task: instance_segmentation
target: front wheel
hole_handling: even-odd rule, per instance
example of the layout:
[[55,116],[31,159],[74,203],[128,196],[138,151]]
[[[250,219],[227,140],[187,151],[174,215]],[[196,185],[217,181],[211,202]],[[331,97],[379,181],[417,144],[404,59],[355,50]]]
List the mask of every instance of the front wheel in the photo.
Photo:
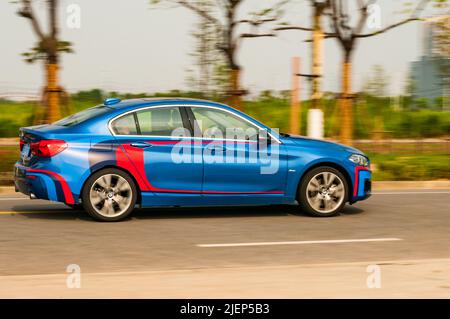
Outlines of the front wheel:
[[99,221],[119,221],[125,219],[133,210],[137,200],[137,189],[133,180],[130,176],[123,171],[111,168],[94,173],[87,181],[82,193],[82,201],[86,211],[95,219]]
[[302,180],[299,190],[298,198],[301,206],[310,215],[322,217],[329,217],[338,214],[346,204],[348,196],[348,186],[345,178],[341,172],[331,167],[319,167],[308,172]]

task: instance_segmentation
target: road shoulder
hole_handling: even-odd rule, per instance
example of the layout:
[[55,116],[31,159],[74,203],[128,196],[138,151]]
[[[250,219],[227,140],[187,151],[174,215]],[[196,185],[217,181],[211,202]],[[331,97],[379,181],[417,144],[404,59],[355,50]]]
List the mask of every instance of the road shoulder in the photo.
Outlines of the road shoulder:
[[[68,274],[13,276],[0,276],[0,298],[184,298],[447,298],[450,294],[450,259],[422,259],[420,260],[398,260],[394,261],[296,265],[255,267],[205,268],[161,271],[94,273],[81,274],[81,288],[67,288]],[[379,288],[368,288],[368,282],[372,287],[376,276],[379,280]]]

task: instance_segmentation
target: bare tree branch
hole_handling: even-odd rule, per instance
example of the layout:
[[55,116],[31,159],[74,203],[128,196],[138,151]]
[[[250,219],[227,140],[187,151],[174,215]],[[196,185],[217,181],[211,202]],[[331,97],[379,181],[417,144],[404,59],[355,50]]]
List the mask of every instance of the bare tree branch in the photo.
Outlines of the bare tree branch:
[[425,7],[430,1],[431,0],[421,0],[413,12],[410,18],[404,20],[393,24],[389,26],[371,33],[363,34],[358,34],[359,32],[353,35],[354,38],[365,38],[373,36],[384,33],[385,32],[405,24],[414,21],[419,21],[424,20],[418,17]]
[[[324,37],[323,38],[325,39],[336,38],[339,36],[335,33],[324,33]],[[306,39],[308,40],[304,40],[304,42],[309,43],[313,41],[312,39]]]
[[400,26],[408,23],[414,21],[420,21],[424,19],[418,18],[410,18],[399,22],[398,22],[382,29],[376,31],[372,33],[364,34],[356,34],[352,37],[357,38],[365,38],[370,37],[384,33],[387,31]]
[[315,31],[313,30],[315,29],[306,27],[298,26],[284,26],[282,27],[278,27],[273,30],[276,31],[293,30],[310,31]]
[[56,38],[58,33],[57,20],[57,13],[59,1],[55,0],[47,0],[50,2],[49,5],[49,17],[50,33],[52,38],[54,39]]
[[332,21],[336,35],[337,38],[341,40],[345,38],[344,37],[341,31],[339,24],[339,20],[341,13],[340,9],[336,2],[337,1],[331,1],[332,13],[333,11],[332,17]]
[[360,15],[359,23],[357,25],[354,30],[354,33],[358,34],[362,32],[366,23],[368,15],[368,7],[376,2],[376,0],[368,1],[366,4],[363,0],[359,0],[359,9],[361,14]]
[[38,21],[35,15],[31,4],[31,0],[21,0],[22,8],[20,8],[17,12],[19,16],[29,19],[31,23],[33,30],[41,41],[45,39],[44,33],[42,31]]
[[215,24],[218,29],[221,30],[223,29],[223,26],[218,19],[217,19],[205,11],[202,10],[193,4],[188,1],[182,0],[176,0],[177,3],[195,12],[204,18]]
[[272,22],[276,21],[278,19],[274,18],[268,18],[264,19],[254,19],[256,20],[247,19],[236,21],[237,24],[249,24],[253,26],[259,26],[265,23]]
[[251,34],[252,33],[244,33],[239,36],[242,38],[250,38],[267,37],[274,37],[277,35],[273,33]]

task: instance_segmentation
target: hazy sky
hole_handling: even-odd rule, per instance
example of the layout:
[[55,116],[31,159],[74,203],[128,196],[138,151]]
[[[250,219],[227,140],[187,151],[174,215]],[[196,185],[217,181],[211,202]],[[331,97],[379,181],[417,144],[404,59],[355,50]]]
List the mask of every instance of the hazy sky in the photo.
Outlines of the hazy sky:
[[[186,80],[187,70],[193,62],[189,54],[194,41],[190,34],[197,17],[184,8],[166,9],[150,9],[149,0],[61,0],[60,21],[62,38],[72,42],[76,53],[62,55],[62,84],[70,91],[93,88],[137,92],[151,92],[187,88]],[[239,55],[239,62],[243,67],[243,81],[245,88],[254,91],[268,89],[281,90],[290,88],[290,60],[292,56],[302,56],[303,72],[309,72],[310,46],[302,41],[310,37],[307,32],[287,31],[274,38],[245,39]],[[390,91],[395,94],[402,91],[410,62],[417,59],[421,53],[421,26],[417,23],[411,23],[383,35],[361,41],[356,51],[353,84],[355,90],[359,89],[375,64],[380,64],[387,70],[390,77]],[[43,75],[41,64],[29,65],[22,60],[19,54],[26,51],[36,42],[29,21],[16,15],[17,5],[7,0],[0,0],[1,42],[0,55],[0,93],[11,92],[32,92],[41,87]],[[324,89],[331,91],[339,91],[339,81],[341,53],[335,39],[328,39],[325,44],[324,69]],[[290,6],[284,21],[309,27],[310,7],[307,0],[297,0]],[[406,17],[398,12],[402,0],[379,0],[381,11],[381,22],[383,26]],[[71,29],[66,26],[67,5],[77,3],[81,9],[81,29]],[[247,0],[240,10],[240,15],[244,18],[246,12],[255,11],[278,1],[262,0]],[[43,15],[46,0],[34,0],[36,11]],[[309,89],[307,83],[303,82],[303,96]]]

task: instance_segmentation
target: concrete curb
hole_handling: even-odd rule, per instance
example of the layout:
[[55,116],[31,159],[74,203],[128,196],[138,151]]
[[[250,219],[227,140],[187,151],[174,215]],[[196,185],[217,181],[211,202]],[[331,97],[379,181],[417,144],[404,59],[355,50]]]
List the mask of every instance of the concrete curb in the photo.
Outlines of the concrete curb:
[[[431,190],[446,189],[450,189],[450,181],[446,180],[440,180],[438,181],[376,181],[372,183],[372,187],[374,191],[383,190],[412,190],[427,189]],[[19,194],[15,192],[15,191],[13,186],[0,186],[0,195],[8,195]]]

